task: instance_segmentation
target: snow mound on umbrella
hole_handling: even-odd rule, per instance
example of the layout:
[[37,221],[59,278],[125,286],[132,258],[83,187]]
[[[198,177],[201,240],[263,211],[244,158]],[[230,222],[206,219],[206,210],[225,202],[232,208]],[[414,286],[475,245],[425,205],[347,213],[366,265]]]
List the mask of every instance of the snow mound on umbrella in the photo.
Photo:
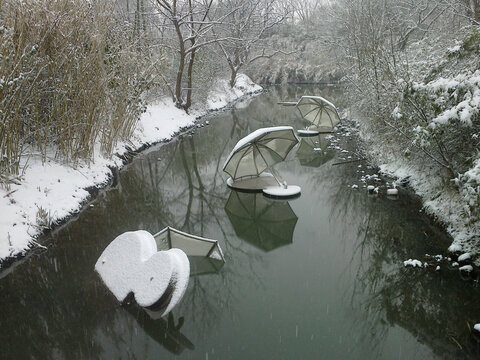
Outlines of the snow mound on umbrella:
[[301,193],[301,188],[298,186],[294,185],[290,185],[286,187],[282,186],[274,186],[268,187],[262,190],[264,194],[269,196],[276,197],[290,197],[295,196]]
[[179,249],[171,249],[167,251],[157,251],[157,246],[154,237],[148,232],[141,230],[121,234],[110,243],[100,256],[95,265],[95,269],[109,289],[119,301],[124,301],[130,293],[133,293],[136,301],[141,307],[160,307],[163,311],[162,316],[168,314],[182,298],[188,285],[190,270],[189,260],[183,251]]
[[320,131],[316,130],[305,130],[299,129],[301,130],[297,130],[298,135],[303,136],[315,136],[320,134]]
[[[233,148],[232,153],[236,152],[237,151],[254,140],[262,135],[272,133],[272,132],[288,130],[294,131],[292,126],[277,126],[276,127],[272,127],[262,128],[256,130],[251,133],[238,141],[235,147]],[[228,158],[227,160],[225,163],[228,163]]]
[[302,96],[297,104],[297,105],[301,103],[302,100],[313,100],[320,101],[331,107],[336,110],[337,110],[337,107],[332,103],[324,98],[320,96]]

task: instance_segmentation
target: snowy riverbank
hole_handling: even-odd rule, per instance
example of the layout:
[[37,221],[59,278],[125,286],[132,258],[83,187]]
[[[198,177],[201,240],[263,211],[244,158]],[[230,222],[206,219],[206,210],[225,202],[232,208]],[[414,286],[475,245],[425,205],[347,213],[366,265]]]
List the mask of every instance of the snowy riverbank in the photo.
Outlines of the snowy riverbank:
[[[362,118],[359,122],[362,138],[373,163],[379,166],[384,173],[399,179],[399,183],[407,183],[422,199],[424,210],[439,222],[454,239],[448,251],[455,253],[471,253],[473,262],[480,266],[480,152],[480,64],[478,53],[480,46],[480,36],[477,28],[466,27],[449,37],[428,37],[410,44],[402,55],[408,62],[398,62],[399,69],[393,79],[385,79],[378,95],[363,99],[357,110]],[[367,95],[370,84],[366,78],[357,84]]]
[[453,241],[447,251],[457,253],[471,253],[476,265],[480,265],[479,248],[476,238],[480,232],[479,224],[470,221],[467,217],[463,216],[465,202],[458,190],[443,183],[442,177],[438,173],[438,168],[424,164],[414,164],[406,159],[395,155],[388,151],[380,144],[375,144],[366,133],[361,131],[361,138],[369,144],[367,152],[375,164],[379,166],[381,172],[386,175],[397,179],[397,183],[408,184],[422,200],[424,211],[445,227],[446,231],[452,236]]
[[210,94],[204,106],[199,105],[193,114],[188,114],[174,106],[170,99],[163,99],[149,106],[138,122],[133,135],[129,142],[118,144],[114,156],[110,159],[101,155],[99,144],[96,148],[93,164],[83,163],[74,168],[55,160],[55,154],[53,148],[46,163],[42,165],[41,156],[34,153],[23,159],[24,170],[20,182],[11,185],[10,190],[0,189],[0,261],[22,255],[30,248],[36,246],[35,240],[49,225],[62,220],[79,211],[90,195],[86,188],[106,186],[112,175],[111,168],[121,168],[124,163],[122,157],[127,151],[141,149],[144,145],[149,145],[170,139],[182,128],[192,126],[197,118],[212,110],[217,110],[246,95],[260,92],[263,88],[253,83],[246,75],[238,74],[235,88],[229,89],[227,81],[219,81]]

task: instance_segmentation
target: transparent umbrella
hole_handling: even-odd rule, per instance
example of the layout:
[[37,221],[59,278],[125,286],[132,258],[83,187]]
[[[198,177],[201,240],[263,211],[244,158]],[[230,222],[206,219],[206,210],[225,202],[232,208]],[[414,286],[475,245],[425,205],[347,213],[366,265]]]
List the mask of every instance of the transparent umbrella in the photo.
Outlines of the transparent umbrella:
[[297,108],[299,111],[303,118],[319,129],[333,129],[341,121],[336,108],[331,102],[319,96],[302,96],[297,104]]
[[288,126],[273,127],[259,129],[238,141],[238,142],[228,157],[223,167],[223,171],[229,174],[233,180],[249,176],[258,176],[263,172],[271,167],[275,164],[284,160],[292,148],[298,143],[298,139],[292,127]]

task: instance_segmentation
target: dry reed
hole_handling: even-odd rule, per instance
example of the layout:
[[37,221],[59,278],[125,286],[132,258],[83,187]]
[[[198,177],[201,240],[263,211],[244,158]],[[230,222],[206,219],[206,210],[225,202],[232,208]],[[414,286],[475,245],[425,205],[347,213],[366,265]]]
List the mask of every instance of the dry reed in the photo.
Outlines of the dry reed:
[[82,0],[0,0],[0,182],[6,184],[19,174],[21,161],[27,150],[35,149],[41,153],[45,162],[47,150],[55,149],[57,158],[65,160],[75,166],[79,160],[92,160],[96,142],[100,142],[102,151],[110,155],[117,142],[130,136],[142,107],[140,99],[146,84],[147,73],[138,57],[138,47],[133,39],[126,36],[130,32],[127,23],[116,20],[113,0],[86,1]]

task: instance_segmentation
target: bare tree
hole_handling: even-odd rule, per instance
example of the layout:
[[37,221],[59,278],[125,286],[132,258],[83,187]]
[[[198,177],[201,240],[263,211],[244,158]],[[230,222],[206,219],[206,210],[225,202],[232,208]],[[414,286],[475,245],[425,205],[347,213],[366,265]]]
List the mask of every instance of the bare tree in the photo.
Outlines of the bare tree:
[[468,12],[475,24],[478,25],[480,24],[480,0],[464,0],[463,2],[469,7],[469,11]]
[[[165,21],[160,24],[161,27],[165,27],[173,31],[175,35],[175,44],[161,44],[171,49],[178,55],[177,70],[175,84],[174,88],[170,88],[175,103],[177,107],[182,108],[188,111],[192,104],[193,82],[193,73],[196,55],[200,49],[219,40],[209,36],[214,26],[222,22],[222,17],[217,17],[215,13],[214,4],[213,0],[155,0],[154,4],[160,15]],[[186,96],[183,95],[183,90],[186,90]]]
[[287,0],[286,2],[290,8],[294,21],[300,23],[304,23],[308,24],[312,22],[314,16],[317,15],[317,11],[320,9],[322,1],[318,0]]
[[470,21],[474,25],[480,25],[480,0],[444,0],[440,2],[448,6],[450,10],[457,16],[465,18]]
[[221,13],[225,14],[223,23],[219,30],[214,30],[218,45],[228,64],[231,71],[230,82],[231,87],[235,86],[236,76],[241,68],[261,58],[270,58],[280,53],[286,54],[290,53],[280,49],[267,53],[265,47],[266,36],[271,29],[285,21],[288,14],[288,10],[278,8],[275,0],[266,0],[262,1],[250,0],[225,0],[218,4],[218,9]]

